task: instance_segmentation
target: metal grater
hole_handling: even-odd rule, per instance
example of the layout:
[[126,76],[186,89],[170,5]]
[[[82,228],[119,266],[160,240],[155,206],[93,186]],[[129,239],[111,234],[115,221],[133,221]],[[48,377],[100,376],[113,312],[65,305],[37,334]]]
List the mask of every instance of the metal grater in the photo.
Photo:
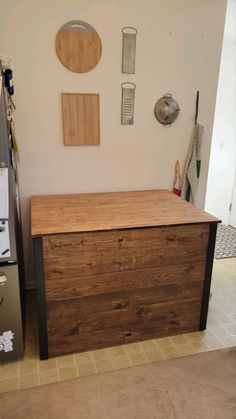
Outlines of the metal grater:
[[136,44],[137,29],[130,27],[124,27],[122,30],[123,35],[122,54],[122,73],[130,74],[134,74],[135,72],[135,66]]
[[134,121],[134,106],[135,92],[136,86],[134,83],[126,82],[124,84],[123,82],[121,86],[122,90],[122,94],[121,115],[121,124],[124,125],[133,125]]

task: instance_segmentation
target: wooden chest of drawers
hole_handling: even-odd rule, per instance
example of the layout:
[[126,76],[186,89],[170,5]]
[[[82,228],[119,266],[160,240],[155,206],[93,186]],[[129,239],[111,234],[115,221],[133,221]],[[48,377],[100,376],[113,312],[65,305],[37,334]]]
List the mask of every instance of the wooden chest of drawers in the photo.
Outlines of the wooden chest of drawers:
[[35,256],[35,273],[37,285],[41,358],[61,355],[176,334],[205,329],[206,324],[217,219],[189,204],[166,190],[115,193],[45,196],[32,197],[32,232]]

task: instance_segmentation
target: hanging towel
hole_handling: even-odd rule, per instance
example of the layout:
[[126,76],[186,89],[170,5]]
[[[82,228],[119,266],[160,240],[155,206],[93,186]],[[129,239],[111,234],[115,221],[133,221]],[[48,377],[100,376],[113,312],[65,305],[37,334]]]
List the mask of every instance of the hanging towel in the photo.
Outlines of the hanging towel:
[[181,182],[180,175],[180,164],[178,160],[177,160],[175,164],[174,174],[173,187],[172,189],[173,193],[177,195],[177,196],[181,196],[181,189],[180,182]]
[[181,186],[182,190],[181,197],[186,200],[190,202],[195,203],[197,191],[198,181],[200,175],[201,161],[201,147],[204,129],[202,125],[198,124],[199,95],[199,91],[197,91],[196,98],[195,119],[195,123],[186,159],[181,181]]
[[6,55],[7,54],[0,53],[0,59],[2,66],[3,70],[8,69],[14,70],[13,69],[13,65],[12,58]]
[[186,200],[190,202],[195,203],[197,191],[198,181],[200,175],[201,159],[201,147],[204,129],[202,125],[195,123],[194,129],[192,135],[188,151],[182,176],[182,183],[181,181],[182,190],[181,197]]

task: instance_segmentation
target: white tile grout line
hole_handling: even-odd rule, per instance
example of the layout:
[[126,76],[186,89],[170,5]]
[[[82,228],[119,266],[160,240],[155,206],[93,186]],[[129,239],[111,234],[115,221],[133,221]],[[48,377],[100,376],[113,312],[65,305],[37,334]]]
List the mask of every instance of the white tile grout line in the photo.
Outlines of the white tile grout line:
[[[96,373],[97,374],[99,374],[98,370],[96,366],[96,362],[94,358],[94,354],[93,353],[95,351],[90,351],[92,352],[92,361],[93,361]],[[108,349],[106,348],[100,348],[103,349]]]
[[95,370],[95,374],[98,374],[98,370],[97,370],[95,361],[94,360],[92,356],[92,361],[94,365]]
[[17,362],[18,366],[18,390],[20,390],[20,367],[19,362]]
[[109,348],[108,347],[108,352],[110,361],[111,361],[112,368],[113,372],[115,370],[111,355]]
[[128,356],[129,362],[130,362],[130,366],[126,367],[129,368],[133,366],[132,363],[132,361],[131,360],[128,352],[126,346],[129,344],[123,344],[119,346],[122,346],[124,349],[125,353],[126,354],[122,356]]
[[79,372],[78,365],[76,361],[75,354],[74,355],[75,364],[77,375],[77,377],[80,377]]
[[57,378],[57,382],[61,381],[60,380],[59,374],[58,359],[56,356],[55,361],[56,359],[56,364]]
[[[129,362],[130,360],[131,365],[126,368],[129,368],[135,366],[132,363],[132,359],[131,361],[130,355],[134,355],[127,352],[126,345],[130,345],[128,344],[121,344],[123,345],[118,345],[116,346],[121,346],[123,347],[125,351],[125,355],[122,355],[119,357],[120,356],[116,357],[113,358],[118,358],[122,357],[123,356],[128,356]],[[145,353],[141,344],[141,342],[133,342],[135,343],[139,343],[140,348],[141,346],[141,351],[137,353],[143,353],[145,357],[147,363],[149,363],[148,359],[147,358]],[[111,356],[109,349],[108,348],[109,356],[110,358],[112,363],[113,369],[114,370],[115,370],[114,368],[113,359]],[[114,348],[116,347],[115,345]],[[111,348],[113,348],[112,346]]]
[[37,376],[38,380],[37,379],[38,383],[37,383],[39,387],[40,383],[40,375],[39,366],[39,362],[43,362],[39,360],[37,362],[37,366],[38,378]]
[[132,360],[130,356],[130,355],[134,355],[139,353],[143,353],[146,360],[146,363],[150,363],[150,362],[147,357],[141,343],[143,342],[141,341],[137,342],[134,343],[138,343],[141,348],[141,351],[137,353],[128,353],[128,356],[131,363],[131,367],[133,367],[136,365],[133,365]]
[[146,353],[147,352],[143,351],[144,353],[144,357],[145,355],[146,361],[147,363],[151,363],[147,357]]

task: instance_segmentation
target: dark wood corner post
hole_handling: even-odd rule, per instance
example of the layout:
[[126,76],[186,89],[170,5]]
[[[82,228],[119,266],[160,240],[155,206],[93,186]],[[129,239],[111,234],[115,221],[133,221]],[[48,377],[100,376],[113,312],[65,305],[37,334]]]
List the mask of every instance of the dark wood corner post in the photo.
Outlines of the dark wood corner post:
[[34,269],[36,286],[37,294],[37,300],[38,318],[39,336],[40,358],[41,360],[48,359],[48,347],[47,324],[47,314],[45,296],[44,268],[43,254],[42,241],[42,237],[33,237],[34,261]]
[[217,223],[210,223],[209,238],[208,245],[206,262],[205,277],[203,291],[201,311],[200,324],[199,330],[204,330],[206,329],[208,310],[211,282],[213,262],[214,260],[214,254],[216,237],[217,227]]

